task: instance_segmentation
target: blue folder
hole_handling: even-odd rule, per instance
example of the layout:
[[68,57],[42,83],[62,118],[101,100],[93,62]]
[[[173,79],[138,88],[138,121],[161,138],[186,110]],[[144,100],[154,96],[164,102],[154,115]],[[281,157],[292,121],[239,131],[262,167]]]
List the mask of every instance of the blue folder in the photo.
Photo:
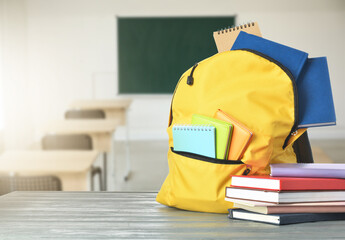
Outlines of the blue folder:
[[299,123],[298,127],[301,128],[336,125],[336,118],[331,86],[328,69],[327,61],[326,57],[320,57],[318,58],[309,58],[306,64],[297,83],[299,107]]
[[257,51],[262,53],[278,61],[290,70],[296,82],[308,57],[307,53],[284,45],[268,40],[264,38],[241,31],[235,41],[231,50],[245,49],[249,49]]
[[209,157],[216,158],[216,131],[214,126],[187,125],[174,125],[172,131],[173,135],[173,139],[174,151],[179,151],[192,153]]

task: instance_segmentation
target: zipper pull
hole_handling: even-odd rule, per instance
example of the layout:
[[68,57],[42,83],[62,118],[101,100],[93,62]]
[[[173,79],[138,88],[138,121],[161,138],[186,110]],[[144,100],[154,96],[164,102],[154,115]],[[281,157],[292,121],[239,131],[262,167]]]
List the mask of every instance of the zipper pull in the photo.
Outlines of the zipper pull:
[[247,167],[245,171],[244,171],[242,175],[248,175],[249,174],[251,170],[251,166],[249,165],[247,165]]
[[198,65],[198,63],[196,63],[193,67],[190,74],[187,78],[187,84],[189,85],[193,85],[194,80],[193,75],[195,69]]
[[292,135],[290,136],[296,136],[298,134],[298,130],[296,130],[290,134]]
[[290,139],[297,135],[299,133],[298,130],[299,129],[293,128],[295,129],[291,130],[291,132],[286,139],[284,143],[283,148],[284,149],[289,145]]

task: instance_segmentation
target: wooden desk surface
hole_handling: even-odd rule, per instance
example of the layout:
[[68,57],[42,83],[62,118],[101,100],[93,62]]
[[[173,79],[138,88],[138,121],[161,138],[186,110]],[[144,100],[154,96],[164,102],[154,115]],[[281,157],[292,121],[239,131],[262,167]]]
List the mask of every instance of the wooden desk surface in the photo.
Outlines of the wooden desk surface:
[[73,102],[70,105],[71,108],[82,109],[114,109],[125,108],[125,109],[129,108],[130,104],[132,103],[132,99],[124,99],[118,98],[120,99],[112,99],[96,100],[98,99],[92,100],[78,100]]
[[106,133],[110,133],[114,132],[117,126],[120,125],[120,120],[117,122],[113,120],[104,119],[100,120],[93,120],[85,119],[81,120],[77,119],[79,120],[65,120],[55,121],[51,122],[44,127],[43,130],[47,133],[71,134],[79,134]]
[[85,172],[89,170],[93,163],[97,158],[99,154],[98,151],[78,151],[74,150],[58,151],[26,150],[22,151],[7,151],[3,153],[0,157],[0,172],[7,172],[28,173],[32,174],[37,173],[43,174],[68,173],[76,173]]
[[345,221],[335,221],[308,223],[280,226],[237,220],[229,220],[225,214],[213,214],[184,211],[166,207],[155,202],[155,193],[70,192],[13,192],[0,198],[0,239],[7,239],[128,239],[265,239],[332,239],[336,238],[343,239],[345,235],[344,225]]

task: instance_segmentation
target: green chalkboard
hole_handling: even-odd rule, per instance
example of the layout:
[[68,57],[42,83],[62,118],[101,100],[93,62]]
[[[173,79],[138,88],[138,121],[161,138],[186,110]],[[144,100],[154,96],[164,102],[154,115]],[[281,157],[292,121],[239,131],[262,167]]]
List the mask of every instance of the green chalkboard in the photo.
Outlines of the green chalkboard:
[[181,74],[196,63],[218,52],[213,38],[213,31],[229,26],[233,25],[235,20],[234,17],[166,17],[162,18],[156,17],[122,17],[117,19],[118,34],[119,94],[145,94],[172,93]]

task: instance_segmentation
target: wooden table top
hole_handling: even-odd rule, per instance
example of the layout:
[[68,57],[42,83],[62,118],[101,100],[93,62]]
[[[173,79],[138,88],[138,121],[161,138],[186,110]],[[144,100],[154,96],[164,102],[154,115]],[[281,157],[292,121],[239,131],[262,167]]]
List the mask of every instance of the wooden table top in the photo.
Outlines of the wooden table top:
[[0,197],[0,239],[71,239],[75,240],[80,239],[218,239],[332,239],[336,238],[343,239],[345,235],[344,221],[335,221],[308,223],[280,226],[237,220],[229,220],[226,214],[214,214],[184,211],[161,205],[155,201],[156,193],[91,192],[14,192]]
[[121,125],[120,120],[116,121],[107,119],[100,119],[94,120],[86,119],[78,120],[75,119],[71,120],[66,120],[54,121],[47,124],[43,129],[46,133],[67,134],[78,134],[107,133],[111,133],[115,131],[117,126]]
[[90,168],[99,155],[99,151],[89,150],[82,151],[76,150],[60,150],[56,151],[30,150],[21,150],[17,151],[7,151],[3,153],[0,157],[0,172],[14,172],[37,173],[45,173],[49,174],[54,173],[75,173],[84,172],[90,169]]
[[125,109],[129,108],[130,104],[132,103],[132,99],[125,99],[119,98],[117,99],[106,99],[102,100],[102,99],[79,100],[72,102],[70,105],[71,108],[80,109],[119,109],[123,108]]

